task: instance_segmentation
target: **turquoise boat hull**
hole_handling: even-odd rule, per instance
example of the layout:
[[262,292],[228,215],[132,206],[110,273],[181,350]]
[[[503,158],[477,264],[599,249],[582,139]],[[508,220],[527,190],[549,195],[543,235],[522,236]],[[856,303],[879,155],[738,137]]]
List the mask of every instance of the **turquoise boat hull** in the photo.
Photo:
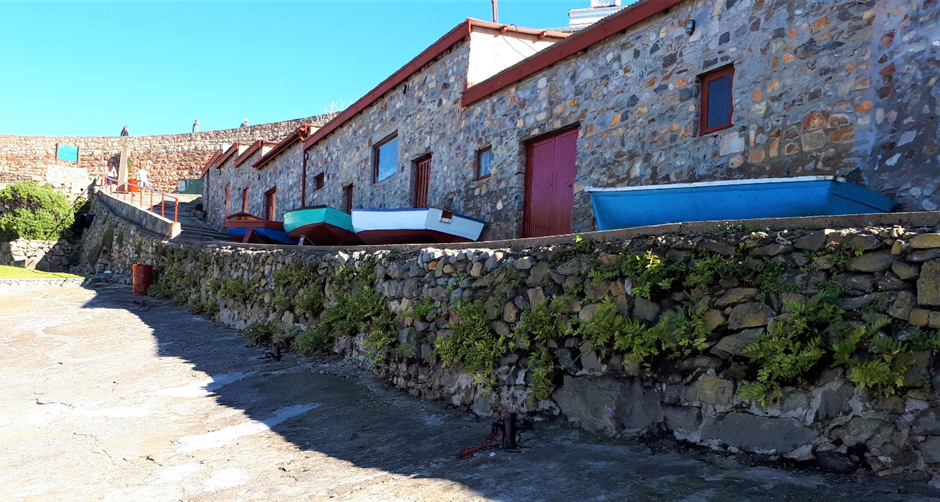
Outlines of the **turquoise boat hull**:
[[896,204],[895,200],[876,192],[831,176],[808,176],[792,178],[774,178],[616,188],[585,188],[591,199],[599,231],[679,222],[833,215],[840,215],[890,212]]
[[353,231],[350,214],[325,206],[316,206],[284,212],[284,228],[290,236],[298,241],[303,239],[305,243],[324,246],[344,244],[357,244],[361,242]]

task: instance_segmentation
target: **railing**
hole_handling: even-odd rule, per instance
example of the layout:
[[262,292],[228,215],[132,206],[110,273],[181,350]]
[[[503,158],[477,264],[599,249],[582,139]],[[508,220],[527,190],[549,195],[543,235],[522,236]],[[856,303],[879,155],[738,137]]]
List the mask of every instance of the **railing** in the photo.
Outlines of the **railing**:
[[[178,214],[179,198],[150,188],[145,186],[141,187],[125,183],[124,185],[118,185],[117,180],[110,178],[105,178],[105,189],[112,195],[128,202],[128,195],[130,199],[129,204],[144,208],[145,193],[149,193],[149,205],[147,209],[152,212],[155,205],[155,194],[159,196],[160,216],[166,218],[165,205],[167,197],[174,202],[173,212],[173,222],[178,222]],[[138,200],[135,203],[135,195]]]

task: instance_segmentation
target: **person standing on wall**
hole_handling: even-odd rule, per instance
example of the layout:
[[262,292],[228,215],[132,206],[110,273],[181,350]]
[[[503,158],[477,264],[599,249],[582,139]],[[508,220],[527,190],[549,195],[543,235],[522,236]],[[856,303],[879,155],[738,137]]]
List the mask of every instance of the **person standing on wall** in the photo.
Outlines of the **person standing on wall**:
[[194,123],[192,127],[192,132],[195,133],[199,132],[199,121],[197,118]]
[[125,125],[122,130],[120,134],[120,136],[124,137],[129,136],[128,126],[126,125]]
[[248,125],[249,119],[247,118],[245,118],[243,122],[239,127],[247,127]]
[[137,178],[139,188],[146,188],[149,184],[149,173],[145,168],[140,168],[137,172]]

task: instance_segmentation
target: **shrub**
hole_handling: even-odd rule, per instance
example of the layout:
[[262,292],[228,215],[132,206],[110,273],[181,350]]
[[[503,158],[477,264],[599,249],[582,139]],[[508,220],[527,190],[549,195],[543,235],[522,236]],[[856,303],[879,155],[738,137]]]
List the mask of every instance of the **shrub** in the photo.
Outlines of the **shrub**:
[[282,328],[276,321],[265,321],[263,322],[257,322],[250,325],[246,328],[242,335],[254,345],[258,346],[265,345],[269,345],[273,343],[275,337]]
[[19,182],[11,185],[0,191],[0,204],[8,209],[0,218],[0,239],[11,240],[18,238],[46,240],[56,240],[74,223],[74,212],[67,197],[54,191],[50,186],[41,186],[34,182]]
[[495,334],[491,327],[484,307],[478,303],[467,303],[455,309],[456,320],[444,326],[451,332],[440,334],[435,342],[435,350],[445,364],[462,365],[465,372],[474,375],[476,381],[489,385],[495,383],[495,369],[499,359],[508,351],[509,341],[503,336]]

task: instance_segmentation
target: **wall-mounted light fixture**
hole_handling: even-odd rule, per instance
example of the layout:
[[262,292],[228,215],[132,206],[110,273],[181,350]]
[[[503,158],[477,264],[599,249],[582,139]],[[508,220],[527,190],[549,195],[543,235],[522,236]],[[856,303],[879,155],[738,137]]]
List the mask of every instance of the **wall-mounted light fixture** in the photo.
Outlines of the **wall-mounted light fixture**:
[[690,19],[686,22],[685,26],[685,30],[687,34],[691,36],[694,33],[696,24],[694,19]]

